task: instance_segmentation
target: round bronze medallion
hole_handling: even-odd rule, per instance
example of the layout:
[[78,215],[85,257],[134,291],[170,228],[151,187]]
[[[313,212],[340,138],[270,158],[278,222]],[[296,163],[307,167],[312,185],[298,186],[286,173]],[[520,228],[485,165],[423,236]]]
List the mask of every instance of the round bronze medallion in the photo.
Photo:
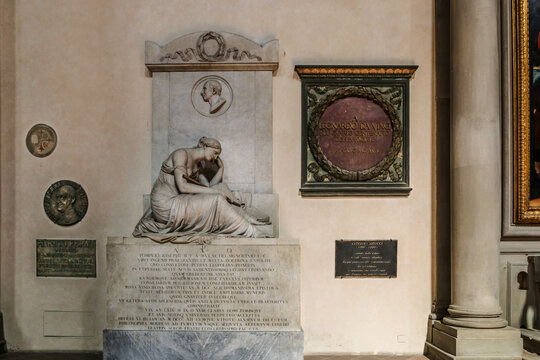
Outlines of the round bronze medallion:
[[43,204],[45,212],[51,221],[58,225],[65,226],[70,226],[75,224],[82,220],[87,211],[88,205],[88,200],[87,195],[81,185],[69,180],[62,180],[56,182],[49,187],[45,194]]
[[31,154],[37,157],[45,157],[51,154],[54,150],[57,144],[57,136],[53,128],[45,124],[35,124],[28,132],[26,138],[26,144],[27,148]]
[[393,106],[379,93],[375,90],[362,87],[352,86],[343,88],[331,93],[314,108],[310,118],[308,129],[308,143],[315,160],[329,175],[342,180],[357,181],[373,179],[389,168],[395,160],[401,149],[402,130],[399,118]]

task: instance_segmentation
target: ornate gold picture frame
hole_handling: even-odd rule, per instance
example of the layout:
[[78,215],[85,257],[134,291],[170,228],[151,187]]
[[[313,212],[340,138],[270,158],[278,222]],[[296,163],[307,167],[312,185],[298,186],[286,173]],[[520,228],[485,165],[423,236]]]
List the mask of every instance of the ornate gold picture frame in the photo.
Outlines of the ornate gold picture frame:
[[515,224],[540,224],[540,49],[539,45],[540,31],[540,0],[512,0],[513,85],[513,117],[514,185],[513,210]]

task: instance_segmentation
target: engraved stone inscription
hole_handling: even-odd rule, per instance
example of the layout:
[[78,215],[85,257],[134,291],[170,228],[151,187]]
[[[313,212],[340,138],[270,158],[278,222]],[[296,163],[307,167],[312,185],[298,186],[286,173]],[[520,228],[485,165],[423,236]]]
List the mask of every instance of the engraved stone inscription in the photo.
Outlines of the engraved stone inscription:
[[336,240],[335,277],[338,278],[378,277],[387,277],[392,278],[397,276],[397,240],[367,241],[352,241]]
[[[108,324],[112,328],[139,330],[224,330],[240,331],[267,330],[283,330],[299,328],[299,279],[289,274],[281,264],[285,262],[298,270],[298,264],[291,260],[291,256],[298,258],[298,247],[284,246],[183,246],[174,247],[140,247],[138,252],[128,251],[120,246],[109,246],[108,253],[112,281],[109,282]],[[114,273],[123,267],[130,270],[119,276]]]
[[96,277],[96,240],[62,240],[36,239],[36,245],[37,267],[37,276],[74,277]]
[[392,127],[389,117],[379,105],[367,99],[358,97],[347,97],[336,101],[326,109],[321,117],[319,125],[319,144],[324,155],[335,165],[343,169],[351,171],[357,171],[371,168],[382,160],[387,154],[392,144]]

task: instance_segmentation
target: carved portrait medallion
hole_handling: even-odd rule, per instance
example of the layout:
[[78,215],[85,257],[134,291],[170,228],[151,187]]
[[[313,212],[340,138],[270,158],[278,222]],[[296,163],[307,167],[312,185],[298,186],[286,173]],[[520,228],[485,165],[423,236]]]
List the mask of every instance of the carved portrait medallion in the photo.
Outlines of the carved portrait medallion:
[[51,154],[54,150],[57,144],[57,136],[53,128],[45,124],[35,124],[28,132],[26,138],[26,144],[27,148],[31,154],[37,157],[45,157]]
[[231,105],[233,98],[233,94],[231,86],[224,78],[214,75],[210,75],[199,79],[192,88],[191,98],[193,106],[201,115],[208,117],[216,117],[221,115],[227,111]]
[[88,205],[88,200],[87,195],[81,185],[69,180],[61,180],[51,185],[45,193],[43,204],[45,211],[50,220],[56,224],[63,226],[70,226],[75,224],[82,220],[87,211]]

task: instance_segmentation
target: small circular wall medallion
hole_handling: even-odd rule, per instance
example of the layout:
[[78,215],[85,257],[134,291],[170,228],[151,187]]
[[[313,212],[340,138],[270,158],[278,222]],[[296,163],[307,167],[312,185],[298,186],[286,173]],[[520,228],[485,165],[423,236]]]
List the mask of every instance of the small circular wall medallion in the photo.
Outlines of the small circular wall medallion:
[[193,106],[201,115],[208,117],[214,117],[224,114],[229,108],[233,100],[233,92],[231,86],[224,78],[214,75],[210,75],[199,79],[192,88],[191,98]]
[[49,187],[45,194],[43,204],[45,211],[50,220],[56,224],[63,226],[69,226],[78,223],[86,214],[88,206],[88,200],[87,195],[81,185],[69,180],[62,180],[56,182]]
[[54,150],[57,144],[57,136],[53,128],[45,124],[35,124],[28,132],[26,138],[26,145],[28,149],[31,154],[37,157],[45,157],[51,154]]

